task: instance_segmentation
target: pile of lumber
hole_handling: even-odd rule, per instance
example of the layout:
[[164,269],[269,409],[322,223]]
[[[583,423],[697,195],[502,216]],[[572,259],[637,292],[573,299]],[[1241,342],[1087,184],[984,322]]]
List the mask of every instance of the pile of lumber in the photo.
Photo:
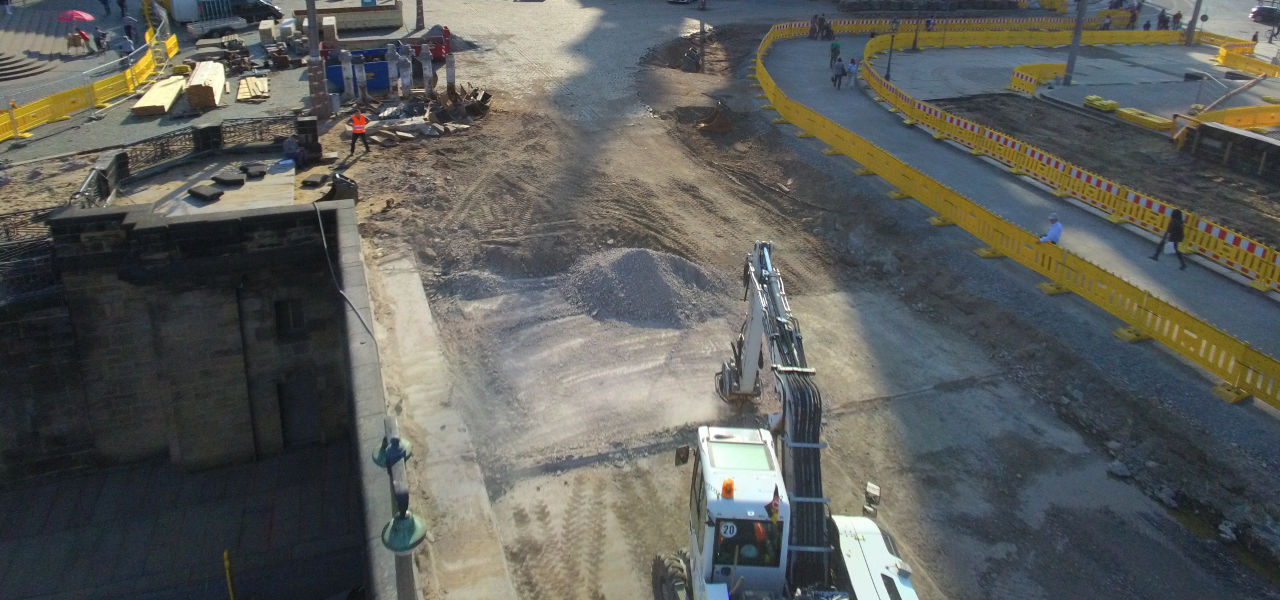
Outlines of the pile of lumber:
[[180,75],[174,75],[155,83],[134,105],[131,110],[135,116],[161,116],[167,113],[182,92],[186,78]]
[[192,71],[187,89],[187,97],[188,103],[193,109],[202,110],[215,108],[220,105],[221,97],[226,83],[225,66],[219,62],[198,62]]
[[264,101],[270,97],[269,90],[269,79],[265,77],[257,77],[248,76],[240,78],[236,96],[236,102],[259,102]]

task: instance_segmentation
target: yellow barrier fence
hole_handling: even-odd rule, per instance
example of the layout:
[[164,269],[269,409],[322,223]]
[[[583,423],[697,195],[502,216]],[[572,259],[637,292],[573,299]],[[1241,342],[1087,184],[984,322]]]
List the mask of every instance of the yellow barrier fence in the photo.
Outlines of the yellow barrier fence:
[[1280,105],[1268,105],[1241,107],[1218,110],[1202,113],[1195,116],[1195,120],[1202,121],[1217,122],[1234,127],[1243,128],[1280,126]]
[[[1070,196],[1105,212],[1114,223],[1126,222],[1155,233],[1164,232],[1174,206],[1080,168],[1049,153],[1000,132],[958,117],[917,100],[886,82],[870,85],[877,97],[885,99],[912,124],[919,123],[936,132],[935,137],[946,137],[1008,166],[1017,174],[1030,176],[1050,187],[1060,196]],[[1261,290],[1280,290],[1280,255],[1275,250],[1183,209],[1187,219],[1186,244],[1188,248],[1250,278],[1252,287]],[[1171,31],[1090,31],[1084,33],[1084,43],[1178,43],[1179,33]],[[887,51],[891,39],[880,36],[868,41],[864,51],[863,72],[872,72],[871,65],[878,53]],[[983,33],[949,34],[945,42],[941,41],[942,34],[926,34],[933,44],[951,46],[955,37],[962,37],[955,45],[980,45]],[[1028,45],[1051,44],[1069,33],[1021,32],[1019,36]],[[991,39],[1003,41],[1011,34],[992,31]],[[902,46],[902,39],[894,40],[895,49]]]
[[1280,76],[1280,66],[1274,65],[1268,62],[1254,58],[1248,55],[1226,51],[1224,46],[1219,52],[1216,60],[1219,65],[1257,75]]
[[1039,84],[1065,74],[1066,65],[1061,63],[1039,63],[1035,64],[1020,65],[1014,69],[1009,88],[1013,91],[1017,91],[1032,95]]
[[[105,77],[88,84],[53,94],[22,105],[17,105],[10,100],[8,123],[0,124],[0,141],[17,137],[30,137],[28,131],[42,124],[64,120],[74,113],[95,106],[100,107],[112,99],[132,92],[156,70],[156,63],[152,52],[143,52],[134,64],[122,72]],[[178,52],[177,36],[170,36],[165,42],[166,55],[171,57]],[[154,31],[148,28],[146,35],[148,40],[154,40]]]
[[[1151,337],[1223,379],[1222,395],[1237,399],[1249,394],[1280,409],[1280,363],[1237,339],[1058,246],[1038,243],[1036,236],[1008,222],[807,107],[788,98],[777,86],[764,66],[764,56],[775,40],[806,35],[805,29],[787,23],[771,29],[758,47],[754,72],[764,95],[783,118],[829,145],[835,153],[847,155],[896,187],[902,195],[914,198],[1002,254],[1039,273],[1065,289],[1083,297],[1130,325],[1139,335]],[[902,94],[865,63],[861,71],[872,88],[885,98]]]

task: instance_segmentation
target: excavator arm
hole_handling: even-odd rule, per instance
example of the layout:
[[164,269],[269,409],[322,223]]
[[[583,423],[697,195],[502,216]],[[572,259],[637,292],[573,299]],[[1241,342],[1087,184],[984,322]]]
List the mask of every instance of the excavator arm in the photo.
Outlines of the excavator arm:
[[775,428],[784,483],[793,503],[788,562],[788,583],[794,588],[827,584],[831,546],[828,539],[826,500],[823,496],[820,451],[825,445],[820,442],[822,411],[821,394],[813,380],[814,370],[807,365],[799,323],[791,312],[781,276],[773,263],[772,242],[756,242],[744,265],[743,280],[748,314],[737,340],[732,344],[732,359],[723,363],[717,378],[717,392],[724,401],[739,405],[760,397],[764,349],[768,350],[774,388],[778,393],[783,409]]

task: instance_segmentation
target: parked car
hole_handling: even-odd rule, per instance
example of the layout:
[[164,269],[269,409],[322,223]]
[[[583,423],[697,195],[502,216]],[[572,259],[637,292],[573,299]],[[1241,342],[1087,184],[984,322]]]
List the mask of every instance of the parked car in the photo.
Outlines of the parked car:
[[242,18],[249,23],[254,23],[267,19],[283,19],[284,15],[280,9],[267,0],[172,0],[170,14],[179,23],[216,20],[237,17]]
[[231,5],[233,14],[243,18],[250,23],[254,23],[269,19],[276,20],[282,20],[284,16],[283,12],[276,6],[266,0],[247,0],[249,1],[237,2],[233,1]]
[[1280,6],[1266,4],[1254,6],[1250,13],[1250,18],[1253,22],[1273,27],[1280,27]]

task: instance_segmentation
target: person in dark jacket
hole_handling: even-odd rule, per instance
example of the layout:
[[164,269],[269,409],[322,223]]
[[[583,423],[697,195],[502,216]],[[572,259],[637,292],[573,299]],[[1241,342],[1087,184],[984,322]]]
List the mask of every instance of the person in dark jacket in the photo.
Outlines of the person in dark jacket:
[[1183,240],[1184,234],[1184,217],[1182,211],[1178,209],[1174,209],[1171,215],[1169,224],[1167,229],[1160,239],[1155,252],[1150,258],[1157,262],[1166,242],[1173,243],[1174,252],[1180,263],[1180,270],[1186,268],[1186,263],[1177,245]]

